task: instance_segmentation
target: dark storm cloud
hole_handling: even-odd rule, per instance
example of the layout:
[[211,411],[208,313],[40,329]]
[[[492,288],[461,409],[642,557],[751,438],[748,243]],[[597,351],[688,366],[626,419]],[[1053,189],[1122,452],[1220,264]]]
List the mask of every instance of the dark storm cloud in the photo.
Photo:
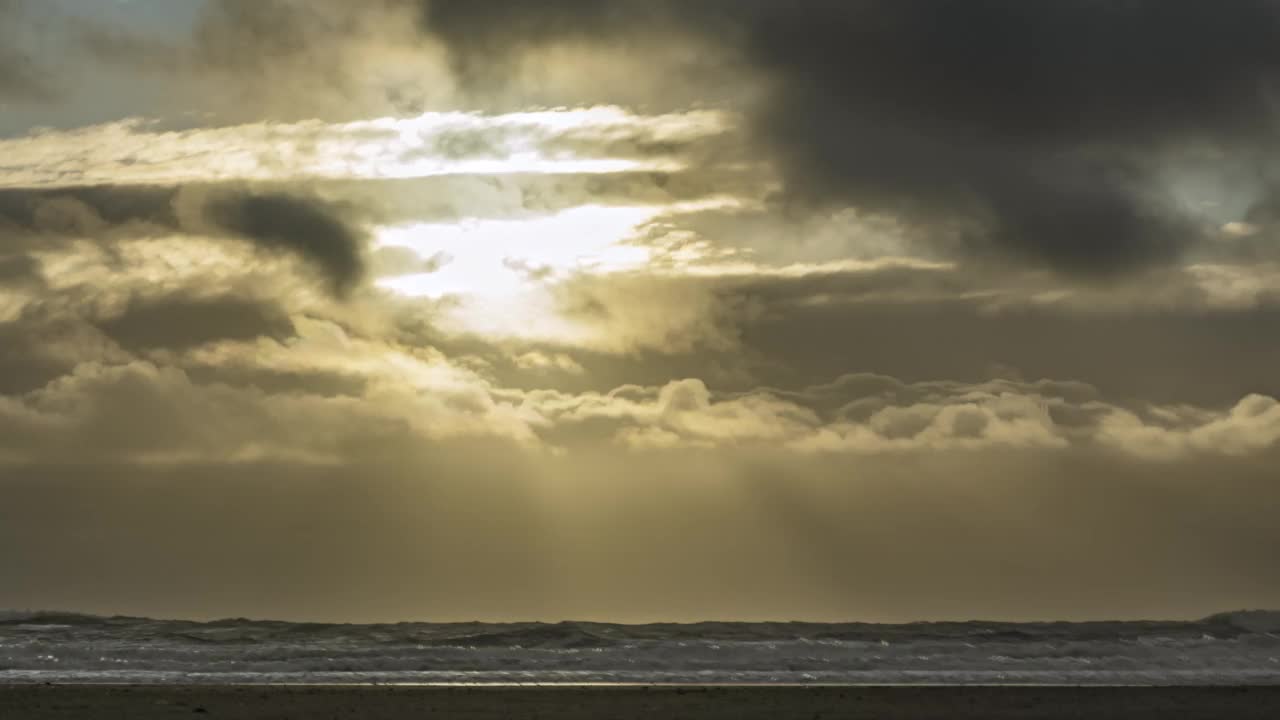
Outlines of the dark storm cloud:
[[809,3],[808,12],[785,12],[775,3],[761,15],[769,22],[751,30],[748,51],[756,65],[785,78],[777,97],[760,118],[762,132],[782,148],[789,172],[812,196],[850,201],[937,221],[961,217],[1002,250],[1065,270],[1092,273],[1128,269],[1169,258],[1195,237],[1197,228],[1154,194],[1153,159],[1180,142],[1257,143],[1274,116],[1268,95],[1280,77],[1280,28],[1272,3],[1134,2],[1027,3],[1004,0],[970,2]]
[[243,239],[264,250],[288,253],[304,259],[319,271],[331,292],[340,297],[351,291],[364,276],[364,237],[348,215],[351,209],[309,195],[284,191],[213,187],[97,186],[53,189],[0,189],[0,243],[32,245],[63,237],[85,237],[100,240],[121,236],[143,236],[161,231],[197,232]]
[[750,111],[756,138],[775,152],[788,181],[788,198],[799,205],[846,204],[898,214],[953,251],[980,259],[1015,259],[1083,275],[1104,275],[1171,260],[1200,236],[1201,228],[1158,191],[1159,163],[1187,143],[1205,143],[1230,152],[1269,152],[1280,69],[1280,14],[1271,0],[1217,4],[1187,0],[1118,2],[1032,3],[1009,0],[934,1],[826,0],[671,3],[566,0],[544,3],[432,0],[423,15],[426,28],[448,42],[463,79],[501,82],[484,68],[500,68],[524,50],[562,42],[660,44],[672,35],[699,37],[704,44],[734,48],[743,70],[769,87],[765,101]]
[[362,233],[339,216],[333,207],[313,198],[278,194],[237,194],[226,196],[214,196],[206,207],[207,217],[219,227],[251,240],[260,247],[285,250],[307,259],[320,268],[334,293],[343,297],[362,279],[364,268],[362,254],[363,240]]
[[262,337],[285,339],[294,336],[294,326],[282,308],[245,298],[229,297],[202,298],[179,295],[175,296],[149,298],[132,302],[119,315],[97,323],[103,332],[124,347],[132,350],[160,348],[182,350],[218,340],[250,340]]

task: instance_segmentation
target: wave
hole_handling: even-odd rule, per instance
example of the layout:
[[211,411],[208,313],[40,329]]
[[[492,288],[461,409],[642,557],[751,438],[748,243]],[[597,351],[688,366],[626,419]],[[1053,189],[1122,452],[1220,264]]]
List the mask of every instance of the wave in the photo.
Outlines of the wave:
[[1280,613],[1265,611],[1228,612],[1195,621],[1137,621],[1070,623],[945,622],[886,625],[860,623],[705,623],[625,625],[584,622],[540,623],[406,623],[357,625],[230,619],[202,622],[40,611],[0,611],[0,682],[65,681],[195,682],[651,682],[1173,682],[1280,682]]
[[1216,614],[1204,619],[1203,623],[1215,625],[1225,624],[1249,632],[1273,633],[1280,632],[1280,611],[1258,610],[1245,610]]
[[468,647],[553,648],[598,648],[616,645],[622,639],[608,637],[579,623],[565,622],[556,624],[534,624],[511,626],[501,626],[476,632],[433,638],[432,644]]

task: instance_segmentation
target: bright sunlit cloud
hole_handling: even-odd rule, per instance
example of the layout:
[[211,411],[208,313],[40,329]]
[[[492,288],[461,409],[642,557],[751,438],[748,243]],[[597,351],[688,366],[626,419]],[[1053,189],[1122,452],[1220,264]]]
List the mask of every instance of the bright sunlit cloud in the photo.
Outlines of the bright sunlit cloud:
[[624,243],[639,227],[664,211],[655,207],[608,207],[591,205],[574,208],[546,217],[516,220],[471,220],[458,223],[423,223],[383,230],[379,237],[381,246],[406,247],[425,257],[444,257],[444,262],[438,271],[386,279],[381,285],[407,295],[436,297],[458,294],[492,297],[506,295],[550,276],[580,269],[603,271],[642,267],[650,258],[647,248]]
[[544,173],[609,173],[640,170],[672,172],[684,166],[678,157],[663,154],[643,158],[610,155],[607,145],[631,139],[651,144],[677,145],[725,131],[731,123],[726,115],[705,110],[643,117],[615,107],[603,106],[580,109],[557,109],[499,115],[458,112],[430,112],[408,118],[384,118],[337,124],[314,121],[254,124],[175,131],[160,130],[152,123],[137,118],[67,131],[38,130],[25,137],[0,140],[0,158],[4,158],[0,187],[56,187],[98,183],[129,184],[227,180],[274,180],[304,178],[368,179],[407,178],[452,174]]
[[577,334],[571,324],[557,318],[545,282],[579,271],[606,272],[644,267],[650,260],[651,249],[627,242],[640,227],[665,211],[659,207],[611,207],[588,205],[540,218],[516,220],[473,220],[460,223],[423,223],[384,229],[377,235],[380,246],[408,248],[424,258],[436,258],[440,265],[436,271],[384,278],[378,285],[405,296],[435,298],[454,297],[447,320],[454,330],[501,336],[564,336]]
[[623,206],[584,205],[546,216],[526,219],[477,219],[454,223],[422,223],[381,229],[376,240],[380,247],[407,248],[423,259],[431,259],[437,267],[429,272],[387,276],[378,281],[378,286],[405,296],[453,300],[443,321],[454,330],[501,337],[580,339],[585,329],[559,316],[548,286],[577,274],[604,274],[643,270],[670,272],[672,259],[690,267],[703,258],[697,245],[672,254],[660,244],[642,240],[642,231],[660,218],[685,212],[737,206],[732,198],[714,198],[709,200],[661,206]]

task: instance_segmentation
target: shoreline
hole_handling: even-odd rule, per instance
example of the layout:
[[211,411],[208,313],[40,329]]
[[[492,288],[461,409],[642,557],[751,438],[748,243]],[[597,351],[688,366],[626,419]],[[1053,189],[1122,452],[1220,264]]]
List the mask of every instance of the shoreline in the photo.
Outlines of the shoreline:
[[251,720],[286,717],[351,717],[366,720],[396,720],[432,717],[458,717],[476,720],[535,717],[547,720],[690,718],[713,720],[802,717],[890,720],[928,718],[968,719],[1147,718],[1280,718],[1280,685],[1153,686],[967,685],[554,685],[369,685],[189,685],[77,684],[0,684],[0,717],[28,720],[128,718],[134,720],[202,716]]

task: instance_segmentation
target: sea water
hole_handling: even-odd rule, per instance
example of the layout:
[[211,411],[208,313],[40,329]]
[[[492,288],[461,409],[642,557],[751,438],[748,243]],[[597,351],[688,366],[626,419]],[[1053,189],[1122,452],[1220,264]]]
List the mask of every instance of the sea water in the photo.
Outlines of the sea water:
[[1280,684],[1280,613],[1228,613],[1193,622],[1004,623],[962,622],[902,624],[722,623],[623,625],[581,622],[488,624],[482,623],[318,624],[229,619],[205,623],[43,612],[0,612],[0,682],[295,683],[647,683],[1248,684]]

